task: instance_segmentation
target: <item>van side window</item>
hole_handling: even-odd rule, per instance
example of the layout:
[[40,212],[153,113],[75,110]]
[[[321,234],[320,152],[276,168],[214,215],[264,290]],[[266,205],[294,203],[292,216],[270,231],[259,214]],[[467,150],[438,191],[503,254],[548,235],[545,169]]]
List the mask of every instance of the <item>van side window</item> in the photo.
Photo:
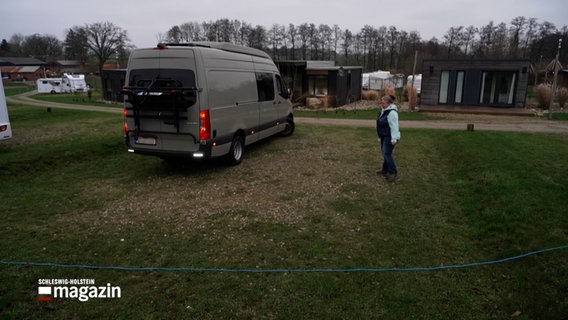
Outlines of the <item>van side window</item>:
[[258,96],[259,102],[266,101],[273,101],[275,97],[274,81],[272,73],[256,73],[257,84],[258,92]]
[[277,91],[280,96],[286,99],[290,98],[289,97],[289,93],[283,80],[279,75],[276,75],[276,79]]

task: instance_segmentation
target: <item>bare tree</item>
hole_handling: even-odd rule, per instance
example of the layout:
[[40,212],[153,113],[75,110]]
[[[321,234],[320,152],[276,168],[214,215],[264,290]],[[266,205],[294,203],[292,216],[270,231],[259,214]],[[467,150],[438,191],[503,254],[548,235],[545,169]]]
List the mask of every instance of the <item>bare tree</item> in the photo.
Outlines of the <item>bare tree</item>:
[[397,43],[400,33],[395,26],[391,26],[388,28],[387,41],[389,48],[390,58],[388,67],[392,69],[394,65]]
[[507,48],[509,43],[508,34],[508,29],[506,23],[502,22],[496,27],[494,35],[494,39],[491,48],[492,53],[493,57],[499,57],[497,58],[507,57],[508,52]]
[[180,27],[178,26],[174,26],[167,31],[166,37],[168,42],[175,43],[181,43],[182,41],[182,31]]
[[324,24],[321,24],[318,26],[319,40],[321,44],[322,54],[322,59],[326,60],[326,52],[327,54],[328,60],[331,60],[332,38],[332,30],[328,25]]
[[515,18],[511,21],[511,26],[509,30],[510,34],[509,53],[511,57],[519,57],[519,51],[520,47],[521,37],[525,30],[527,26],[527,20],[524,16],[520,16]]
[[202,29],[200,24],[196,22],[189,22],[183,24],[179,26],[181,32],[180,37],[180,42],[184,42],[199,41],[205,40],[203,29]]
[[287,39],[291,47],[291,59],[294,60],[296,59],[296,42],[298,35],[298,29],[293,24],[289,24],[287,35],[286,39]]
[[242,34],[242,25],[245,23],[238,20],[233,20],[232,23],[233,27],[232,28],[232,34],[231,38],[234,43],[239,45],[243,45],[245,42],[244,43],[244,38]]
[[87,24],[84,28],[87,40],[87,44],[89,48],[98,60],[98,65],[99,73],[101,73],[105,62],[113,55],[118,53],[119,48],[125,48],[130,40],[125,30],[109,22],[99,22],[97,23]]
[[527,27],[525,35],[525,39],[523,47],[523,58],[525,58],[529,55],[530,51],[530,46],[534,40],[536,32],[538,25],[536,18],[529,18],[527,22]]
[[45,35],[35,34],[24,38],[22,45],[22,53],[26,56],[31,56],[44,59],[46,60],[49,57],[57,57],[62,55],[63,50],[63,46],[61,42],[55,36],[49,35]]
[[494,26],[494,22],[490,21],[487,25],[483,26],[479,29],[479,37],[480,35],[478,50],[480,56],[485,57],[490,56],[491,52],[491,47],[494,40],[496,27]]
[[470,49],[474,47],[476,35],[478,34],[478,28],[474,27],[475,26],[469,25],[463,32],[462,37],[464,50],[464,56],[468,56]]
[[12,35],[9,42],[10,48],[10,53],[14,56],[18,57],[19,56],[25,56],[23,52],[23,45],[25,38],[25,36],[21,34],[17,33]]
[[279,50],[282,45],[284,41],[285,27],[281,25],[277,24],[273,24],[272,28],[269,30],[268,35],[268,40],[269,40],[272,47],[272,51],[273,53],[272,55],[274,59],[278,60],[280,59],[279,54]]
[[307,51],[309,40],[309,24],[305,23],[299,26],[299,34],[301,45],[302,60],[307,60]]
[[366,25],[362,28],[361,33],[361,40],[362,52],[363,66],[364,70],[368,70],[370,69],[368,56],[369,56],[370,51],[369,53],[371,46],[372,48],[373,36],[373,32],[375,28],[369,25]]
[[267,41],[266,29],[262,26],[258,25],[254,28],[250,29],[250,31],[248,35],[248,40],[247,45],[250,47],[262,50],[265,48]]
[[319,40],[319,34],[315,25],[315,24],[312,23],[308,25],[308,36],[310,47],[310,55],[311,59],[315,60],[319,60],[319,52],[318,48]]
[[340,27],[336,24],[335,24],[332,29],[332,38],[333,44],[331,50],[331,51],[333,55],[333,60],[337,62],[337,56],[339,45],[340,40],[341,42],[342,35],[343,33]]
[[239,28],[239,38],[236,43],[244,46],[248,44],[248,39],[249,35],[252,31],[252,26],[249,24],[245,22],[242,22]]
[[461,46],[463,42],[462,34],[463,26],[458,26],[460,27],[451,27],[448,31],[444,36],[444,43],[447,47],[448,48],[447,53],[447,57],[450,58],[451,56],[452,50],[457,52]]
[[353,44],[353,35],[351,31],[347,29],[343,32],[343,35],[342,48],[343,52],[346,65],[347,64],[349,64],[349,56],[351,52],[351,48]]

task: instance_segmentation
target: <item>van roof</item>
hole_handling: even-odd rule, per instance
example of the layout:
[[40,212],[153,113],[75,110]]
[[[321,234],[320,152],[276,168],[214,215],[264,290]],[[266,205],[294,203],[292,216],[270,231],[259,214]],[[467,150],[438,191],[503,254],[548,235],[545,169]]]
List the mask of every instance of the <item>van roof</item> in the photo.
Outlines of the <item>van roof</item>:
[[161,49],[165,49],[168,47],[199,47],[212,48],[230,52],[245,54],[264,58],[271,59],[269,55],[265,52],[254,48],[246,47],[226,42],[218,42],[196,41],[198,42],[180,43],[161,43],[156,46]]

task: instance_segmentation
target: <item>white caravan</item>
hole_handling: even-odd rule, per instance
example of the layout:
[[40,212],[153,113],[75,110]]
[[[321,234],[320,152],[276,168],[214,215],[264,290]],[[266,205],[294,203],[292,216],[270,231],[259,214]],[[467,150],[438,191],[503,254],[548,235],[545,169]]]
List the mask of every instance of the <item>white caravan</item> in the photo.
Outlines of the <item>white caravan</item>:
[[[421,88],[422,74],[415,74],[414,77],[414,87],[416,88],[418,96],[419,94],[420,96]],[[413,77],[413,75],[409,75],[407,78],[407,85],[412,85]]]
[[11,138],[12,134],[7,107],[4,89],[1,74],[0,72],[0,142]]
[[368,90],[382,90],[388,87],[397,88],[403,87],[403,77],[405,76],[391,74],[389,71],[383,71],[379,70],[374,72],[362,74],[362,88]]
[[62,84],[62,78],[41,78],[36,81],[37,87],[39,93],[52,93],[50,94],[60,93],[64,92],[64,88]]
[[63,91],[69,93],[86,92],[87,90],[87,85],[85,80],[85,76],[82,74],[70,74],[64,73],[62,79]]
[[196,158],[209,158],[224,157],[232,164],[241,163],[245,146],[276,134],[287,136],[292,134],[295,128],[289,93],[274,63],[264,51],[225,43],[203,42],[185,44],[161,44],[154,48],[134,50],[130,56],[126,75],[124,121],[125,137],[128,150],[135,153],[159,156],[163,158],[183,157]]

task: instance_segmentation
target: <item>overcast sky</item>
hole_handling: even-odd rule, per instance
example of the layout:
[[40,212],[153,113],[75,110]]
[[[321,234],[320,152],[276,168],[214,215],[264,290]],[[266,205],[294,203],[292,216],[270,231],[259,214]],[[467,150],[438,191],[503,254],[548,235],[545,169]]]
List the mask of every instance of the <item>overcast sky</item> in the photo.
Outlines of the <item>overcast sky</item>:
[[50,0],[3,0],[0,9],[0,38],[9,40],[15,32],[27,36],[34,34],[52,35],[63,41],[68,28],[98,22],[110,22],[127,31],[132,43],[138,47],[156,46],[158,35],[166,33],[172,26],[190,22],[212,21],[224,18],[241,20],[254,26],[260,25],[269,29],[274,23],[287,26],[291,23],[295,25],[306,23],[337,25],[343,30],[348,29],[354,33],[359,32],[366,24],[376,27],[393,25],[399,30],[419,32],[424,41],[436,36],[440,40],[450,27],[465,26],[481,27],[492,21],[496,24],[503,22],[509,25],[513,18],[520,16],[528,18],[536,18],[539,23],[546,21],[553,23],[558,28],[568,24],[568,0],[479,0],[475,1],[455,0],[438,0],[434,1],[414,0],[390,1],[368,0],[284,0],[273,1],[267,0],[158,0],[100,0],[90,1]]

